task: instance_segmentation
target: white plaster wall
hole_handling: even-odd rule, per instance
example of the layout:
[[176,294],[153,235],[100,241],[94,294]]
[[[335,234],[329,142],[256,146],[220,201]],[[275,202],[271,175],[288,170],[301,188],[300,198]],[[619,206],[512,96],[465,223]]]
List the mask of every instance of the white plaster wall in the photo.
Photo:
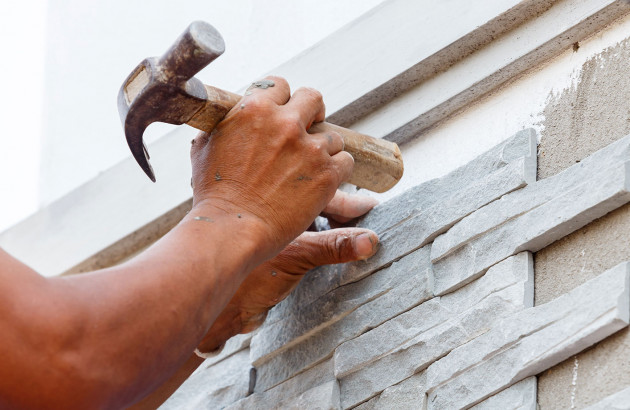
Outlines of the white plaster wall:
[[0,98],[0,200],[0,231],[37,210],[39,163],[42,105],[42,95],[44,71],[44,55],[46,12],[46,0],[34,0],[29,2],[3,2],[0,14],[0,49],[2,53],[0,68],[0,77],[2,81],[2,98]]
[[[175,2],[166,0],[87,2],[79,0],[50,0],[47,45],[45,106],[40,190],[42,206],[49,203],[129,155],[117,112],[116,99],[119,87],[131,70],[145,57],[161,54],[190,22],[197,19],[206,20],[219,29],[226,41],[226,52],[198,77],[204,81],[229,90],[236,91],[378,4],[383,0],[307,0],[298,2],[290,0],[244,0],[220,1],[183,0]],[[152,126],[148,131],[153,138],[162,134],[168,128]]]
[[559,56],[489,95],[400,148],[405,162],[405,173],[401,181],[391,190],[383,194],[368,193],[384,201],[422,182],[445,175],[454,169],[467,163],[479,155],[522,129],[532,127],[540,131],[543,126],[544,118],[542,113],[551,95],[557,95],[563,90],[572,86],[579,76],[581,68],[585,61],[628,37],[630,32],[630,16],[622,19],[596,35],[580,43],[579,51],[575,52],[571,48]]

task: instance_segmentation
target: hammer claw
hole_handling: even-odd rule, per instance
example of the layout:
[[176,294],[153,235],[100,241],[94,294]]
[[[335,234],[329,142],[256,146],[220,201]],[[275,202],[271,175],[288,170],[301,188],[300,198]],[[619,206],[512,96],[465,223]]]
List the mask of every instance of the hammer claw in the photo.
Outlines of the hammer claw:
[[[135,159],[150,179],[155,183],[155,175],[149,161],[149,155],[143,141],[143,134],[148,125],[156,121],[174,124],[186,124],[210,133],[240,99],[238,95],[206,85],[193,76],[224,52],[224,43],[218,31],[209,24],[194,21],[163,56],[145,59],[129,76],[120,89],[118,101],[120,114],[129,146]],[[314,132],[317,128],[321,132],[336,131],[343,137],[346,151],[354,157],[355,164],[350,183],[379,193],[388,190],[401,179],[404,167],[399,148],[396,144],[378,139],[326,123],[319,123],[310,128]]]
[[133,156],[141,168],[150,179],[154,182],[156,182],[154,171],[150,163],[150,156],[146,147],[142,139],[142,131],[140,135],[128,135],[128,144]]

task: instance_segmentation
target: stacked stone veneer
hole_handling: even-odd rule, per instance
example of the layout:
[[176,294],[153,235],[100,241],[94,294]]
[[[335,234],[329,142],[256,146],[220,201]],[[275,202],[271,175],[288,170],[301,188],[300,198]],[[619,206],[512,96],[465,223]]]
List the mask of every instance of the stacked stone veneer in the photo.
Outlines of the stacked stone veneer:
[[[311,272],[288,298],[271,311],[265,324],[254,335],[234,337],[219,356],[205,362],[163,407],[168,408],[214,408],[245,409],[286,408],[437,409],[536,409],[536,375],[627,326],[630,312],[630,264],[623,263],[556,299],[539,306],[533,307],[533,253],[630,201],[630,136],[618,141],[555,176],[536,182],[536,134],[527,129],[444,177],[420,185],[377,207],[359,223],[380,233],[381,249],[368,261],[320,268]],[[617,403],[628,403],[630,391],[620,391],[592,408],[601,410]]]

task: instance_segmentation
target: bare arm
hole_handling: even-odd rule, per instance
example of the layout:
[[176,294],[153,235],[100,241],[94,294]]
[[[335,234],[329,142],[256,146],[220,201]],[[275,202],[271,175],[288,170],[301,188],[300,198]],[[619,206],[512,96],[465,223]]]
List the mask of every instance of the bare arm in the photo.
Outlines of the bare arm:
[[[246,278],[228,304],[212,326],[198,347],[203,352],[212,351],[236,334],[252,331],[262,324],[269,309],[282,300],[295,288],[306,272],[317,266],[340,263],[364,259],[373,255],[377,249],[378,239],[373,231],[357,228],[345,228],[319,232],[306,232],[301,235],[274,258],[260,265]],[[328,216],[330,222],[346,222],[368,212],[377,202],[366,197],[351,196],[339,191],[324,211]],[[149,396],[132,408],[137,409],[155,409],[167,399],[192,373],[203,361],[194,354],[170,379]]]
[[0,325],[5,337],[0,338],[0,407],[57,408],[120,408],[137,401],[166,381],[188,359],[191,352],[223,311],[251,270],[276,254],[305,229],[330,200],[340,182],[349,176],[353,160],[342,151],[339,135],[308,135],[305,130],[315,121],[323,120],[324,110],[320,95],[310,90],[299,90],[290,98],[288,84],[275,77],[276,87],[255,91],[232,111],[209,138],[201,135],[193,146],[194,208],[179,225],[144,253],[121,266],[79,276],[48,279],[42,277],[4,252],[0,252]]
[[0,342],[0,360],[4,365],[0,368],[1,396],[6,405],[24,407],[91,407],[97,403],[120,408],[157,387],[184,362],[235,292],[248,271],[261,262],[254,240],[249,236],[250,228],[245,222],[224,222],[209,211],[203,214],[218,220],[211,224],[193,220],[197,210],[148,251],[126,264],[94,273],[72,277],[45,279],[3,252],[0,256],[0,327],[8,330]]

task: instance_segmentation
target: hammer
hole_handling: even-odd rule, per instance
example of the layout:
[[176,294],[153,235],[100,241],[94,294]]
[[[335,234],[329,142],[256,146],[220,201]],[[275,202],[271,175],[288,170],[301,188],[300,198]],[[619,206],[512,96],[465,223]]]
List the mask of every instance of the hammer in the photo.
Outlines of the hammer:
[[[194,76],[224,52],[225,46],[222,36],[213,26],[200,20],[191,24],[162,57],[154,57],[143,60],[128,77],[123,84],[118,95],[118,107],[128,145],[136,161],[154,183],[155,177],[143,139],[144,130],[152,123],[158,121],[177,125],[186,124],[209,133],[241,99],[239,95],[204,84]],[[352,175],[348,182],[362,188],[377,192],[385,192],[399,181],[403,173],[403,164],[400,150],[395,143],[361,134],[326,122],[314,124],[308,131],[312,133],[334,131],[340,134],[344,141],[344,150],[351,154],[355,161]]]

